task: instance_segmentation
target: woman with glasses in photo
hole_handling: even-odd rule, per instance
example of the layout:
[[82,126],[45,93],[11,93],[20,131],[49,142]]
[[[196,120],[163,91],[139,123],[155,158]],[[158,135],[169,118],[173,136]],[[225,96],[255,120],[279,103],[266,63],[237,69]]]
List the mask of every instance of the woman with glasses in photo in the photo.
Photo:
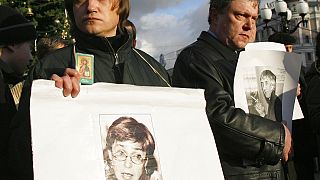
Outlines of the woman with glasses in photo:
[[120,117],[112,123],[112,124],[108,129],[106,140],[106,146],[104,150],[104,155],[106,175],[106,180],[161,180],[161,176],[158,172],[158,164],[154,156],[155,146],[154,138],[148,129],[144,124],[140,123],[131,117]]

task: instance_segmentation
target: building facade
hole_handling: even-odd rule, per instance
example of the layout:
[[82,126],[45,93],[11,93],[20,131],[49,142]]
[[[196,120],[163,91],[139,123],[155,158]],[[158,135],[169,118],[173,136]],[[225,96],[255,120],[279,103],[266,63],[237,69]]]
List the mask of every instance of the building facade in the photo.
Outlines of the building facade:
[[[297,40],[294,46],[294,52],[303,55],[303,65],[306,69],[309,69],[311,64],[316,60],[315,52],[316,40],[316,36],[320,29],[320,13],[319,4],[318,0],[308,0],[309,8],[309,14],[304,18],[308,20],[306,24],[302,24],[302,22],[295,32],[291,34],[296,37]],[[266,28],[265,23],[260,17],[259,21],[258,19],[257,28],[256,42],[268,41],[268,37],[274,33],[273,29],[276,31],[280,32],[282,28],[281,21],[280,17],[276,15],[274,8],[275,4],[275,0],[271,1],[266,2],[262,1],[261,5],[267,3],[270,8],[273,9],[273,15],[272,20],[267,25],[273,28]],[[289,29],[294,29],[296,25],[302,19],[297,12],[296,8],[297,0],[286,0],[288,7],[292,12],[292,18],[288,25]]]

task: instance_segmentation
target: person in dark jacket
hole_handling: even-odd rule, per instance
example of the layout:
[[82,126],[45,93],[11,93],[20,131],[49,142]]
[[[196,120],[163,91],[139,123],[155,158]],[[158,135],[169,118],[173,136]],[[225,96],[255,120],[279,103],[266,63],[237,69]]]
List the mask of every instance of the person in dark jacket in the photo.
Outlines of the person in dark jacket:
[[58,76],[62,76],[66,68],[77,68],[79,63],[79,57],[86,57],[93,66],[91,74],[93,74],[91,81],[93,83],[98,82],[102,82],[139,85],[152,86],[170,86],[170,82],[169,77],[165,69],[159,63],[146,53],[132,47],[133,42],[132,38],[123,25],[129,14],[129,0],[101,1],[85,0],[81,1],[65,0],[65,6],[71,19],[72,25],[72,31],[75,37],[75,45],[70,46],[58,50],[41,60],[41,66],[40,77],[48,79]]
[[317,163],[316,165],[317,165],[315,170],[319,173],[320,155],[320,102],[320,97],[319,93],[320,89],[320,40],[320,33],[318,33],[316,39],[316,53],[317,59],[311,66],[309,70],[306,74],[305,78],[308,86],[306,96],[306,102],[308,111],[309,119],[312,129],[312,130],[315,134],[317,143],[315,143],[317,152],[316,153],[316,157],[313,161]]
[[[292,133],[294,154],[293,158],[295,173],[290,173],[294,176],[299,180],[305,180],[303,179],[314,180],[314,158],[316,155],[316,145],[315,136],[311,129],[310,120],[308,117],[308,111],[306,102],[307,84],[305,78],[305,71],[302,65],[299,77],[299,82],[297,90],[297,96],[304,118],[300,119],[296,119],[292,121]],[[273,42],[282,43],[285,47],[287,52],[293,52],[293,46],[296,42],[296,38],[288,33],[278,32],[269,36],[268,41]]]
[[309,70],[306,74],[305,78],[307,82],[308,86],[307,95],[307,104],[309,112],[310,118],[311,123],[313,128],[316,133],[320,134],[320,119],[319,121],[320,113],[320,97],[319,93],[320,87],[319,81],[320,83],[320,60],[319,62],[320,54],[320,34],[319,32],[316,38],[317,41],[316,46],[316,52],[317,60],[311,65]]
[[198,40],[184,49],[180,54],[175,64],[172,78],[174,87],[199,88],[205,89],[206,109],[207,114],[216,143],[225,179],[284,179],[284,174],[282,164],[282,160],[287,161],[291,146],[291,135],[287,127],[281,123],[255,115],[246,113],[241,109],[235,108],[233,84],[239,51],[243,50],[247,43],[255,41],[256,31],[256,21],[258,17],[258,0],[239,0],[235,1],[225,0],[210,0],[209,19],[210,29],[206,32],[202,32]]
[[32,46],[36,37],[36,31],[34,25],[25,18],[18,12],[11,7],[0,5],[0,116],[1,114],[0,123],[0,179],[20,179],[18,174],[11,167],[20,165],[11,161],[10,155],[13,153],[10,147],[12,134],[13,134],[15,126],[15,117],[19,112],[24,99],[28,96],[26,93],[30,86],[29,81],[26,80],[24,75],[32,58],[31,51],[32,53]]
[[276,90],[276,77],[272,71],[270,70],[265,70],[261,72],[260,77],[260,83],[261,93],[260,97],[261,102],[263,105],[264,113],[259,116],[276,121],[282,122],[282,104],[280,98],[275,94]]

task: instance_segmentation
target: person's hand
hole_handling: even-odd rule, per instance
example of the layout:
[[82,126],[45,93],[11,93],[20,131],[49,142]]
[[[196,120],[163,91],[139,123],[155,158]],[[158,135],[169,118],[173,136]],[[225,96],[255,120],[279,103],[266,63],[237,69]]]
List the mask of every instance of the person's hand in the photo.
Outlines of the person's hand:
[[265,115],[266,115],[264,106],[259,102],[257,102],[254,106],[257,112],[258,112],[261,117],[265,117]]
[[296,90],[296,95],[297,97],[301,95],[301,90],[300,83],[298,83],[297,92]]
[[289,154],[291,153],[292,147],[292,141],[291,134],[288,128],[283,124],[285,131],[285,142],[283,152],[283,157],[282,157],[285,162],[289,159]]
[[68,68],[66,68],[64,76],[61,77],[55,74],[54,73],[51,77],[51,79],[55,81],[55,86],[58,88],[63,89],[63,95],[66,97],[70,95],[71,95],[72,98],[76,97],[79,94],[80,90],[80,75],[78,71],[74,69]]

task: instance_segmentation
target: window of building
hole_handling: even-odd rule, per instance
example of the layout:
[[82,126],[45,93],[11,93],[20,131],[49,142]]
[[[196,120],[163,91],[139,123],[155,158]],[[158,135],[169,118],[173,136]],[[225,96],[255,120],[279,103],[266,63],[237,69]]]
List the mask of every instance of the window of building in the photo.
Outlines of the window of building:
[[308,61],[312,61],[312,53],[308,52],[306,54],[306,60]]
[[304,43],[310,43],[310,38],[307,34],[304,38]]

